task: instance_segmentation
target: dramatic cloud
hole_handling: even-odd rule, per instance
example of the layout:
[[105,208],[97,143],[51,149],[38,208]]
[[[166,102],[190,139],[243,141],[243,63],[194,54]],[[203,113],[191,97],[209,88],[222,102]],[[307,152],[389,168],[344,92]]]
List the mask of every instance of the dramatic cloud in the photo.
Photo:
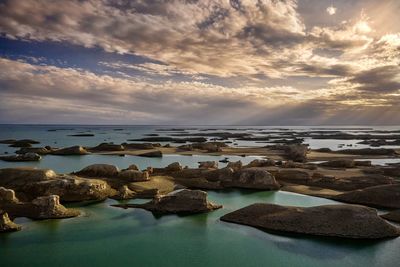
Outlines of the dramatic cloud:
[[[101,60],[86,68],[79,65],[55,64],[58,59],[36,58],[29,54],[15,55],[9,51],[1,53],[0,64],[0,120],[38,121],[50,112],[54,122],[65,119],[66,114],[85,122],[95,118],[106,122],[137,123],[264,123],[273,122],[281,124],[283,120],[290,123],[331,123],[347,112],[368,114],[384,107],[390,110],[399,105],[400,83],[400,34],[393,24],[369,10],[378,10],[389,18],[400,4],[393,0],[375,2],[356,0],[357,5],[350,15],[347,1],[337,1],[333,7],[329,0],[314,4],[307,0],[201,0],[155,0],[143,1],[79,0],[63,1],[41,0],[13,1],[0,1],[0,32],[4,38],[17,42],[46,44],[50,42],[64,45],[67,51],[70,46],[104,50],[111,55],[119,55],[118,60]],[[314,10],[313,15],[299,12],[299,4],[304,9]],[[129,57],[141,57],[138,62]]]

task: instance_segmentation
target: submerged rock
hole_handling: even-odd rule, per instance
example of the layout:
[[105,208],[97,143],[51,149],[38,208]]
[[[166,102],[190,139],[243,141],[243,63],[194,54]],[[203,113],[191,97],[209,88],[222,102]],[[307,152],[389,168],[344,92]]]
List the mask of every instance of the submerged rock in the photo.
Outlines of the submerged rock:
[[1,210],[0,211],[0,233],[3,232],[10,232],[17,231],[21,230],[21,226],[18,225],[11,221],[8,215],[5,211]]
[[341,194],[334,197],[335,200],[356,204],[360,204],[370,206],[382,208],[389,208],[400,209],[400,184],[390,184],[388,185],[380,185],[352,191]]
[[221,208],[222,206],[207,201],[207,193],[203,191],[197,190],[193,190],[184,189],[180,190],[174,191],[166,195],[156,197],[151,201],[147,203],[143,204],[128,204],[112,205],[116,207],[127,208],[142,208],[156,213],[167,214],[165,213],[184,214],[201,213],[210,211]]
[[162,152],[158,150],[154,151],[152,151],[140,154],[136,155],[138,156],[145,157],[162,157]]
[[28,153],[24,154],[21,154],[5,156],[0,156],[0,160],[12,162],[19,162],[36,161],[40,161],[42,157],[39,154],[35,153]]
[[394,237],[400,236],[400,229],[388,223],[377,215],[377,211],[371,208],[355,205],[327,205],[304,208],[298,207],[283,206],[272,204],[262,204],[261,203],[251,205],[225,215],[220,219],[223,221],[247,225],[268,230],[296,233],[325,236],[330,236],[346,238],[365,239],[376,239]]

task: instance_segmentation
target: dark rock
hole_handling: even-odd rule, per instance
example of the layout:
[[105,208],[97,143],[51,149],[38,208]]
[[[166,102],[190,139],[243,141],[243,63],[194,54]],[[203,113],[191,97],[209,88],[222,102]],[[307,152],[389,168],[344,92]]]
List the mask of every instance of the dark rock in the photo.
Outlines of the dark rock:
[[346,238],[365,239],[376,239],[394,237],[400,236],[400,230],[379,217],[376,210],[371,208],[355,205],[326,205],[306,208],[283,206],[272,204],[254,204],[225,215],[220,219],[223,221],[247,225],[267,230],[306,234],[324,236],[330,236]]
[[177,214],[185,214],[202,213],[210,211],[221,208],[221,205],[217,205],[207,201],[207,193],[203,191],[198,190],[194,190],[182,189],[183,190],[174,191],[166,195],[156,197],[151,201],[147,203],[143,204],[128,204],[112,205],[116,207],[129,208],[142,208],[151,211],[155,213],[166,214],[170,213]]
[[387,220],[395,222],[400,223],[400,210],[397,210],[393,211],[386,213],[380,216],[383,218]]
[[219,177],[224,187],[232,187],[253,189],[268,190],[277,190],[281,187],[276,181],[274,176],[266,170],[259,168],[246,168],[234,173],[232,169],[230,173],[227,171]]
[[137,156],[146,157],[152,157],[150,158],[158,157],[162,157],[162,152],[158,150],[154,150],[156,151],[145,152],[147,153],[138,154]]
[[350,159],[339,159],[337,160],[333,160],[321,163],[319,165],[324,167],[341,168],[353,168],[355,167],[355,163],[354,160]]
[[215,161],[206,161],[202,162],[199,162],[199,168],[202,169],[217,169],[218,167],[218,163]]
[[124,146],[116,144],[108,143],[102,143],[97,146],[89,148],[86,149],[89,151],[94,152],[111,151],[123,151],[125,150]]
[[341,201],[349,203],[358,204],[381,208],[387,208],[400,209],[400,184],[391,184],[389,185],[380,185],[352,191],[341,194],[334,197],[335,200]]
[[119,173],[119,170],[117,166],[106,164],[92,164],[73,174],[79,175],[77,176],[83,175],[81,176],[96,177],[117,177]]
[[27,153],[25,154],[12,155],[4,156],[0,156],[0,160],[12,162],[20,162],[35,161],[39,161],[41,160],[41,156],[39,154],[33,153]]
[[21,148],[14,153],[18,154],[35,153],[41,155],[45,155],[51,152],[52,151],[51,147],[29,147],[25,148]]

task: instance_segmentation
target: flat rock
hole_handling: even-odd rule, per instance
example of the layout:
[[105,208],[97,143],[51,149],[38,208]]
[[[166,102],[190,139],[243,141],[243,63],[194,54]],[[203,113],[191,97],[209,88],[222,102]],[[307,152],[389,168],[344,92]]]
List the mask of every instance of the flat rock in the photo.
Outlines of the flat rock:
[[157,157],[162,157],[162,152],[158,150],[154,150],[156,151],[152,151],[139,154],[136,156],[147,157],[152,157],[150,158]]
[[51,154],[56,155],[85,155],[90,153],[86,150],[86,149],[81,146],[73,146],[71,147],[63,148],[52,151]]
[[246,225],[268,230],[295,233],[324,236],[359,239],[375,239],[395,237],[400,236],[400,229],[388,223],[379,217],[375,209],[356,205],[327,205],[304,208],[298,207],[283,206],[272,204],[265,204],[257,203],[224,215],[221,219],[223,221]]
[[356,204],[360,204],[374,207],[400,209],[400,184],[391,184],[387,185],[382,185],[370,187],[365,188],[344,193],[334,197],[335,200]]
[[39,161],[43,158],[38,154],[36,153],[24,153],[26,154],[21,154],[4,156],[0,156],[0,160],[11,162],[22,162],[35,161]]
[[147,203],[143,204],[130,204],[112,205],[116,207],[127,208],[142,208],[151,211],[155,213],[166,214],[170,213],[175,214],[185,214],[202,213],[210,211],[221,208],[222,206],[207,201],[207,193],[203,191],[197,190],[193,190],[184,189],[180,190],[174,191],[166,195],[161,196],[157,196],[151,201]]

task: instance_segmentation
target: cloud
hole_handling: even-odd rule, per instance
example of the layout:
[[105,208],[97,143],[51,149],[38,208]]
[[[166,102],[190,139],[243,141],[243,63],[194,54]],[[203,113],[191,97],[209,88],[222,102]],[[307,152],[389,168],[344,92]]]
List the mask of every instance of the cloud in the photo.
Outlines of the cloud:
[[326,10],[327,13],[332,16],[332,15],[336,14],[337,10],[337,8],[331,5],[332,6],[329,6]]

